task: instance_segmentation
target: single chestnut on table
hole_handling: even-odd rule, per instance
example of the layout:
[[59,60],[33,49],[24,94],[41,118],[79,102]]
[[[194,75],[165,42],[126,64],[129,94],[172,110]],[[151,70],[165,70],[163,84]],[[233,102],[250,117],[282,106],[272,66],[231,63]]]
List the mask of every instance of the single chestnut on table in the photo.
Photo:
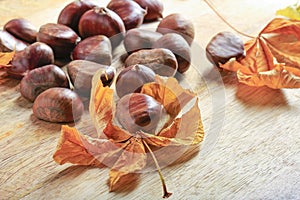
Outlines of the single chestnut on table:
[[140,5],[135,2],[131,0],[112,0],[108,3],[107,8],[113,11],[119,15],[124,23],[126,30],[139,27],[143,22],[144,18],[145,14],[146,16],[147,11],[140,6]]
[[127,31],[124,40],[124,46],[127,52],[130,53],[137,51],[141,49],[151,49],[153,45],[158,39],[162,37],[162,34],[157,32],[145,29],[138,28],[134,28]]
[[81,118],[84,111],[84,106],[80,98],[76,93],[69,89],[65,88],[58,87],[54,87],[46,90],[39,95],[35,100],[33,106],[33,114],[39,119],[49,122],[55,122],[62,123],[73,122]]
[[100,69],[100,77],[99,77],[102,82],[103,86],[110,86],[112,83],[115,76],[115,70],[111,67],[106,65],[102,65],[94,62],[83,60],[74,60],[69,63],[64,67],[66,67],[71,81],[74,87],[76,92],[81,96],[89,96],[91,92],[93,75],[94,76]]
[[224,64],[232,58],[236,58],[237,59],[241,58],[245,56],[244,45],[242,39],[230,32],[225,31],[219,33],[212,38],[209,42],[206,47],[206,55],[209,61],[215,65],[215,66],[219,66],[219,64]]
[[162,48],[158,48],[156,49],[150,49],[140,50],[131,54],[125,61],[125,67],[137,64],[141,64],[146,66],[150,68],[157,74],[163,76],[174,76],[177,70],[178,66],[176,58],[174,54],[170,50]]
[[142,86],[146,83],[153,82],[155,79],[155,73],[149,68],[143,65],[137,64],[125,68],[119,73],[116,82],[116,90],[117,94],[120,98],[127,94],[136,92],[140,92]]
[[85,39],[78,43],[77,45],[74,49],[71,56],[72,60],[86,60],[95,62],[100,64],[107,65],[111,65],[112,61],[112,49],[110,40],[105,36],[103,35],[95,35],[97,36],[92,36]]
[[16,38],[8,32],[3,30],[0,30],[0,52],[11,52],[15,50],[16,51],[20,51],[25,49],[29,44],[26,43]]
[[32,102],[34,101],[39,94],[48,89],[54,87],[62,87],[69,88],[69,82],[67,76],[63,70],[57,66],[52,64],[48,65],[46,65],[42,67],[34,69],[27,73],[21,81],[20,86],[20,91],[22,96]]
[[14,57],[10,63],[11,67],[7,70],[7,73],[12,77],[19,79],[23,78],[30,70],[50,64],[54,64],[54,55],[52,50],[47,44],[40,42],[35,42],[27,47],[23,50],[15,53]]
[[128,131],[133,134],[141,130],[147,133],[154,134],[162,115],[163,111],[163,106],[152,97],[145,94],[137,93],[132,93],[124,96],[117,102],[116,111],[116,117],[121,125]]
[[161,0],[133,0],[137,3],[143,8],[147,10],[147,14],[144,17],[144,22],[148,22],[153,21],[159,20],[158,19],[163,17],[163,12],[164,8],[163,4]]
[[67,26],[71,28],[77,33],[79,33],[78,30],[78,24],[81,17],[85,12],[91,9],[96,6],[97,6],[97,4],[91,1],[85,0],[75,0],[64,7],[59,14],[57,22],[58,24],[62,24]]
[[70,57],[71,53],[76,45],[81,39],[70,27],[61,24],[49,23],[48,23],[41,26],[37,35],[37,41],[45,43],[49,45],[53,50],[55,58],[65,59]]
[[155,48],[165,48],[170,50],[175,54],[177,61],[178,65],[178,69],[176,70],[180,73],[184,73],[189,69],[191,62],[191,49],[187,42],[186,41],[181,35],[174,33],[168,33],[164,35],[160,38],[160,39],[155,42],[152,47]]
[[18,18],[8,21],[4,26],[4,30],[5,30],[17,38],[21,40],[29,43],[33,43],[36,42],[37,30],[37,29],[32,23],[27,20],[23,18]]
[[94,8],[84,13],[80,19],[78,27],[79,28],[79,32],[81,37],[84,38],[90,37],[96,35],[104,35],[108,37],[111,41],[112,46],[113,48],[120,44],[123,39],[124,39],[125,31],[125,27],[123,22],[121,18],[113,11],[107,8],[103,7],[94,7]]
[[179,13],[173,13],[163,18],[160,22],[158,26],[156,31],[161,33],[164,34],[171,33],[175,33],[179,34],[187,41],[189,45],[191,45],[194,39],[195,35],[195,31],[194,26],[191,20],[190,20],[181,14]]

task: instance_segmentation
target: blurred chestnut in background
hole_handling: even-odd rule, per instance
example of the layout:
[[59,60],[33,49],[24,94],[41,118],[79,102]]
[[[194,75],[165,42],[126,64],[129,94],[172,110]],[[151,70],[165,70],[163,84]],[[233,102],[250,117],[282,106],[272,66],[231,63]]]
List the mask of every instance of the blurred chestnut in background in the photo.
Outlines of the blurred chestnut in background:
[[17,18],[9,21],[4,25],[4,30],[5,30],[10,33],[17,38],[21,40],[29,43],[33,43],[36,42],[37,30],[37,29],[32,23],[25,19],[21,18]]
[[194,39],[195,35],[195,31],[194,26],[191,20],[187,19],[186,17],[181,14],[177,13],[173,13],[163,18],[160,22],[157,28],[157,32],[159,32],[163,34],[171,33],[175,33],[179,34],[187,41],[189,45],[191,45]]
[[107,8],[113,11],[119,15],[124,23],[126,30],[139,27],[143,22],[145,14],[147,13],[145,9],[143,9],[140,5],[135,2],[131,0],[113,0],[108,3]]
[[158,20],[158,19],[163,17],[163,13],[164,7],[162,1],[158,0],[133,0],[137,3],[143,8],[146,9],[147,13],[144,18],[144,21],[147,22]]
[[97,4],[91,1],[85,0],[75,0],[64,7],[59,14],[57,22],[58,24],[62,24],[67,26],[71,28],[77,33],[78,33],[78,24],[81,16],[87,11],[91,9],[96,6],[97,6]]

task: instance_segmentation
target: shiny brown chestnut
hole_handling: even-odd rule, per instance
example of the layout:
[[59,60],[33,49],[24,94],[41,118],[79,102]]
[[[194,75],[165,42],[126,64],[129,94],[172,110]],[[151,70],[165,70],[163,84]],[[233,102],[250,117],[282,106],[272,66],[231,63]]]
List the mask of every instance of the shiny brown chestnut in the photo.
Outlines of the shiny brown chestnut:
[[29,43],[33,43],[36,42],[37,30],[37,29],[31,22],[26,19],[22,18],[18,18],[8,21],[4,26],[4,30],[5,30],[17,38],[21,40]]
[[107,8],[113,11],[119,15],[124,23],[126,30],[139,27],[143,22],[145,14],[148,12],[140,6],[135,2],[131,0],[111,0],[107,6]]
[[111,65],[112,61],[112,49],[110,40],[105,36],[103,35],[98,35],[90,37],[89,37],[85,39],[78,43],[76,47],[74,49],[71,56],[72,60],[86,60],[95,62],[100,64],[107,65]]
[[48,65],[46,65],[42,67],[34,69],[27,73],[21,81],[20,86],[20,92],[23,97],[33,102],[39,94],[48,89],[54,87],[62,87],[69,88],[69,82],[67,76],[63,70],[57,66],[52,64]]
[[36,117],[45,121],[62,123],[73,122],[79,119],[82,115],[84,110],[84,106],[80,98],[76,93],[71,90],[66,88],[55,87],[46,90],[39,95],[34,102],[33,107],[33,113]]
[[157,32],[159,32],[163,34],[171,33],[175,33],[179,34],[187,41],[189,45],[191,45],[194,39],[195,35],[195,31],[194,26],[191,20],[190,20],[181,14],[177,13],[174,13],[167,16],[161,20],[157,28]]
[[115,76],[115,72],[113,68],[109,66],[105,65],[103,65],[89,61],[83,60],[74,60],[69,63],[64,67],[66,67],[72,83],[73,84],[76,91],[80,96],[89,96],[91,91],[92,85],[92,80],[94,75],[100,70],[100,79],[102,82],[103,86],[110,86],[112,83]]
[[143,8],[147,10],[147,14],[145,15],[144,20],[146,22],[154,21],[158,20],[158,19],[163,17],[163,12],[164,8],[163,4],[161,0],[133,0],[137,3]]
[[176,70],[180,73],[184,73],[189,69],[191,60],[191,51],[190,47],[186,41],[181,35],[174,33],[169,33],[164,35],[158,40],[153,44],[153,48],[165,48],[170,50],[175,54],[177,61],[178,65],[178,69]]
[[60,24],[50,23],[48,23],[41,26],[37,35],[37,41],[47,43],[53,50],[55,58],[69,58],[71,53],[76,45],[81,39],[70,27]]
[[212,38],[207,45],[206,50],[206,55],[209,61],[215,65],[215,66],[219,66],[219,64],[224,64],[232,58],[236,58],[237,59],[241,58],[246,55],[245,54],[244,49],[244,44],[242,40],[242,39],[230,32],[225,31],[219,33]]
[[47,44],[40,42],[35,42],[27,47],[23,50],[16,53],[10,63],[12,66],[7,71],[8,74],[12,77],[19,79],[23,78],[30,70],[46,65],[55,63],[54,62],[54,55],[52,50]]
[[155,73],[160,75],[163,76],[174,76],[177,70],[178,66],[177,61],[175,56],[170,50],[162,48],[156,48],[158,49],[154,49],[140,50],[136,52],[131,54],[125,61],[125,67],[137,64],[141,64],[146,66],[152,69]]
[[162,37],[162,34],[154,31],[143,29],[138,28],[134,28],[126,32],[126,34],[124,40],[124,46],[127,52],[130,53],[137,51],[141,49],[151,49],[153,44],[160,38]]
[[84,38],[90,37],[96,35],[104,35],[108,37],[111,41],[112,46],[113,48],[120,44],[120,43],[123,39],[125,34],[125,27],[123,22],[121,18],[113,11],[107,8],[101,7],[94,7],[94,8],[84,13],[80,19],[78,27],[79,28],[79,32],[81,37]]
[[81,16],[87,11],[98,5],[94,2],[85,0],[75,0],[64,7],[59,14],[57,22],[58,24],[62,24],[67,26],[71,28],[77,33],[78,33],[78,24]]
[[145,94],[137,93],[132,93],[124,96],[118,101],[116,108],[116,117],[121,125],[132,134],[136,133],[138,131],[143,131],[152,134],[154,134],[157,126],[161,118],[163,111],[163,106],[152,97]]
[[117,94],[120,98],[127,94],[135,92],[140,92],[142,86],[146,83],[153,82],[155,79],[155,73],[149,68],[143,65],[137,64],[136,64],[123,69],[119,74],[116,81],[116,90]]
[[15,50],[16,51],[20,51],[25,49],[28,45],[28,44],[16,38],[12,35],[6,31],[0,30],[0,52],[10,52]]

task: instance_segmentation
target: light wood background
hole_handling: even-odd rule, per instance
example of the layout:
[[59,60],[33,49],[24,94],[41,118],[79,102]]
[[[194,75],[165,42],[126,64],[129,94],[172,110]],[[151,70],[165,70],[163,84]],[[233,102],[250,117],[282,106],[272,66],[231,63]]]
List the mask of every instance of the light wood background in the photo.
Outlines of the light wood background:
[[[193,20],[196,30],[196,38],[193,47],[193,67],[180,79],[199,94],[202,118],[207,136],[201,148],[192,150],[176,163],[163,169],[168,188],[173,194],[169,199],[300,199],[300,89],[290,89],[275,90],[264,87],[251,87],[238,83],[234,74],[224,72],[219,75],[206,60],[204,50],[206,45],[212,36],[221,31],[233,31],[220,20],[202,0],[164,0],[165,10],[164,15],[177,12],[181,13]],[[8,78],[4,72],[0,72],[0,195],[0,199],[161,199],[161,186],[157,172],[142,173],[138,181],[125,185],[123,190],[109,193],[107,184],[109,168],[102,169],[67,165],[60,166],[55,163],[52,158],[60,133],[60,125],[40,121],[32,115],[31,104],[19,94],[19,81]],[[232,0],[228,1],[212,0],[213,4],[224,17],[236,27],[245,32],[254,35],[272,19],[276,10],[295,2],[291,0]],[[38,27],[46,22],[56,22],[59,11],[71,1],[53,0],[0,0],[0,28],[11,18],[20,17],[26,18]],[[89,125],[88,114],[76,125],[83,130],[88,130]],[[156,27],[157,23],[151,23],[144,27]],[[105,6],[108,1],[102,0],[98,4]]]

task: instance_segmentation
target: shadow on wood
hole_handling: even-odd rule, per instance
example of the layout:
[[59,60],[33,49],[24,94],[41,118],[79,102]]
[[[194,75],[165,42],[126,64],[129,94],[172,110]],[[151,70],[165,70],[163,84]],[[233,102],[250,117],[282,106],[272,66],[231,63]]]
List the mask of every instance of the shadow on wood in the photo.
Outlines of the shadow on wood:
[[236,95],[237,99],[241,101],[242,103],[253,106],[267,106],[271,107],[276,106],[287,106],[287,101],[284,95],[280,89],[274,89],[267,87],[254,87],[239,83],[237,88]]

